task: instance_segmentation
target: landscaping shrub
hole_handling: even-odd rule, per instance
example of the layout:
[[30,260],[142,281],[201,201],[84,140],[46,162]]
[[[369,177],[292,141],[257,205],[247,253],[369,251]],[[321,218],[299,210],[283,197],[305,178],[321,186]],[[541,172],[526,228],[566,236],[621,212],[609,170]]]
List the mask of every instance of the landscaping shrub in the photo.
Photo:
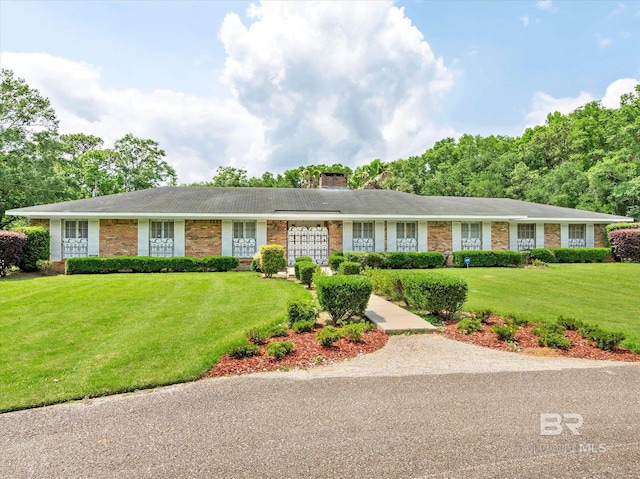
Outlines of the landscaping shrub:
[[14,230],[27,235],[27,242],[19,261],[18,265],[22,271],[33,272],[38,271],[37,262],[43,260],[45,261],[49,259],[50,245],[50,237],[49,230],[43,227],[31,226],[27,227],[19,227]]
[[47,260],[39,260],[36,262],[36,266],[39,272],[44,275],[48,275],[52,267],[52,262],[51,262]]
[[288,302],[287,309],[288,323],[290,327],[293,327],[296,323],[306,321],[311,321],[315,322],[319,314],[314,302],[311,300],[296,299]]
[[532,248],[530,252],[529,258],[534,261],[537,260],[541,261],[545,263],[552,263],[556,262],[556,258],[554,252],[547,248]]
[[407,269],[411,267],[411,260],[407,252],[389,252],[385,254],[389,268],[394,269]]
[[585,326],[584,322],[580,320],[572,318],[566,318],[560,315],[557,319],[557,323],[566,330],[578,331]]
[[416,269],[421,269],[441,267],[445,265],[446,261],[446,258],[444,254],[440,252],[412,252],[407,254],[410,263],[409,268]]
[[261,255],[259,252],[255,253],[252,260],[250,264],[250,270],[254,272],[257,272],[262,273],[261,266],[260,268],[261,259]]
[[255,344],[264,344],[269,337],[270,337],[270,333],[269,328],[261,327],[253,327],[246,331],[245,334],[248,340]]
[[[192,272],[203,271],[203,266],[202,259],[189,257],[170,257],[166,258],[158,257],[146,257],[142,256],[128,257],[85,257],[69,258],[66,262],[66,274],[103,274],[124,272],[139,273],[182,272]],[[217,267],[224,267],[236,263],[225,259]],[[211,258],[208,264],[217,264]]]
[[524,260],[522,253],[518,251],[502,250],[462,250],[453,253],[454,260],[454,264],[460,266],[466,266],[465,259],[468,256],[471,260],[469,267],[497,267],[518,266],[522,264]]
[[640,228],[635,229],[620,229],[609,232],[609,237],[612,247],[612,251],[614,255],[625,261],[640,262]]
[[301,320],[303,321],[298,321],[293,324],[292,329],[296,334],[304,333],[312,331],[315,325],[315,320]]
[[481,320],[477,319],[465,318],[457,323],[457,329],[462,332],[466,334],[471,334],[476,332],[482,330],[483,326]]
[[301,262],[297,263],[299,271],[300,281],[304,284],[310,289],[313,281],[314,275],[320,268],[319,266],[311,262]]
[[330,347],[341,338],[341,334],[339,330],[332,326],[326,326],[316,333],[316,338],[319,343],[324,347]]
[[397,271],[389,270],[369,269],[365,270],[365,274],[372,280],[372,289],[374,293],[393,301],[397,301],[404,300],[404,296],[401,283],[402,273]]
[[361,267],[360,263],[355,262],[351,262],[345,261],[340,264],[339,269],[339,274],[344,275],[358,275],[361,271]]
[[529,320],[524,318],[520,318],[513,315],[509,315],[506,320],[509,324],[513,324],[517,327],[526,326],[530,324]]
[[434,273],[413,273],[403,275],[401,281],[404,298],[408,305],[419,310],[428,311],[437,316],[447,319],[453,318],[454,314],[459,311],[466,300],[468,291],[467,283],[463,278],[443,275]]
[[[440,267],[444,265],[446,261],[444,254],[440,252],[387,252],[383,253],[373,252],[344,252],[344,261],[359,262],[362,268],[368,267],[378,269],[422,269]],[[337,265],[340,264],[336,258]],[[337,271],[337,266],[333,271]]]
[[240,345],[236,346],[229,351],[229,356],[236,359],[240,359],[260,355],[260,349],[257,345],[253,344],[247,342]]
[[287,355],[291,354],[294,350],[294,343],[287,341],[283,341],[281,342],[273,342],[268,345],[267,348],[266,354],[273,357],[278,360],[283,358]]
[[626,338],[623,332],[613,332],[604,330],[592,325],[586,325],[579,329],[578,333],[584,338],[590,340],[599,348],[605,350],[612,350],[622,342]]
[[556,349],[562,349],[566,350],[570,349],[573,343],[570,339],[566,338],[564,334],[565,328],[558,323],[544,323],[532,329],[532,333],[538,336],[537,343],[541,346],[545,346]]
[[286,268],[287,264],[284,247],[280,245],[264,245],[260,247],[260,267],[265,277],[269,278],[278,272]]
[[284,337],[288,336],[288,325],[283,323],[279,324],[277,324],[272,326],[268,329],[268,333],[269,337]]
[[517,327],[508,324],[503,326],[496,324],[491,328],[496,335],[499,340],[507,342],[511,342],[514,341],[516,332],[517,332]]
[[239,266],[239,259],[235,257],[231,256],[207,256],[197,260],[202,270],[208,272],[224,272],[232,270]]
[[359,342],[363,339],[364,334],[370,330],[372,326],[371,323],[362,321],[364,322],[356,322],[347,324],[343,326],[340,332],[342,336],[346,338],[351,342]]
[[15,231],[10,231],[0,230],[0,276],[4,277],[7,271],[10,267],[19,263],[21,256],[27,245],[28,239],[25,234]]
[[492,316],[493,316],[493,312],[490,310],[482,310],[484,311],[476,312],[474,314],[475,318],[479,319],[480,321],[484,323]]
[[608,241],[610,246],[611,244],[609,236],[612,231],[624,229],[640,229],[640,223],[613,223],[615,224],[610,224],[605,227],[606,236]]
[[294,263],[294,274],[296,278],[296,279],[300,280],[299,269],[299,263],[305,262],[308,263],[313,263],[313,259],[311,257],[307,256],[299,256],[295,258]]
[[367,306],[372,290],[372,284],[370,279],[364,276],[318,276],[315,278],[318,301],[321,307],[329,313],[331,317],[335,322],[350,318],[354,316],[363,316]]
[[331,270],[335,272],[339,271],[340,264],[346,260],[342,254],[339,255],[335,253],[334,253],[328,257],[328,263]]
[[578,263],[599,262],[603,262],[611,252],[609,248],[549,248],[554,253],[557,263]]

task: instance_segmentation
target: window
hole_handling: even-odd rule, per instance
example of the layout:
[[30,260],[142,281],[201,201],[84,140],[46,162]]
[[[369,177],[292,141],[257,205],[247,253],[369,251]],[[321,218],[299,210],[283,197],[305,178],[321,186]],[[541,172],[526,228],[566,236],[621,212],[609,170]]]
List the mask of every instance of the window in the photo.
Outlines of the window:
[[482,224],[478,222],[472,223],[461,223],[461,250],[482,250]]
[[353,222],[353,251],[366,251],[371,252],[374,248],[374,222]]
[[252,258],[256,252],[256,230],[257,230],[255,221],[233,221],[233,256],[240,258]]
[[88,254],[88,220],[63,220],[64,235],[62,241],[62,255],[64,259],[74,257],[86,257]]
[[417,224],[414,222],[398,222],[396,225],[396,247],[397,251],[406,252],[413,252],[417,251]]
[[574,248],[579,247],[586,247],[586,224],[570,224],[568,227],[568,231],[569,235],[568,240],[568,247]]
[[158,221],[151,221],[150,224],[149,252],[150,256],[161,257],[170,257],[174,255],[174,222],[167,220],[162,220]]
[[518,224],[517,247],[519,251],[532,249],[536,247],[536,224]]

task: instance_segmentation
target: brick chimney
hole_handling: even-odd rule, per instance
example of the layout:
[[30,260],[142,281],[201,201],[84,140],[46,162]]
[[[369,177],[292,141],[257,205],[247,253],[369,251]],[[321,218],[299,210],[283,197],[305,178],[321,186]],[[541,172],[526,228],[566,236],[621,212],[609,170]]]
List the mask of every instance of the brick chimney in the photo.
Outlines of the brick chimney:
[[347,179],[347,175],[344,173],[327,172],[323,172],[320,177],[319,184],[319,189],[348,189]]

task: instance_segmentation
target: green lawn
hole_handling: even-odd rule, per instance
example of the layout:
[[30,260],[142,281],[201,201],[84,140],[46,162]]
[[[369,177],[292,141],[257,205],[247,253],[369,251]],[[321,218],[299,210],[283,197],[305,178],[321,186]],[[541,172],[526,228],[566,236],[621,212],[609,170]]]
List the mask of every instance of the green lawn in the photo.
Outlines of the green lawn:
[[185,381],[199,377],[213,365],[231,344],[242,338],[244,330],[252,326],[268,324],[286,318],[286,303],[290,298],[311,296],[304,287],[281,279],[264,280],[254,273],[224,273],[129,274],[53,277],[0,281],[0,411],[4,411]]
[[577,318],[599,325],[605,329],[623,331],[629,338],[622,344],[640,353],[640,312],[638,306],[640,295],[640,264],[605,263],[601,264],[553,264],[546,269],[502,268],[452,268],[441,270],[445,273],[464,277],[470,286],[468,300],[464,306],[464,310],[476,310],[489,309],[498,314],[505,315],[510,314],[533,320],[554,320],[560,315]]

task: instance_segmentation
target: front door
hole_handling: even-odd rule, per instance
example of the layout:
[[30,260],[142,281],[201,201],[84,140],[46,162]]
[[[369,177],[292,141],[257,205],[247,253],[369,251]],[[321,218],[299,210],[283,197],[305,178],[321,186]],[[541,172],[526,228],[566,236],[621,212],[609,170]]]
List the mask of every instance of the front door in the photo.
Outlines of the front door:
[[288,230],[288,262],[291,266],[297,256],[310,256],[316,264],[328,266],[328,229],[323,226],[291,226]]

